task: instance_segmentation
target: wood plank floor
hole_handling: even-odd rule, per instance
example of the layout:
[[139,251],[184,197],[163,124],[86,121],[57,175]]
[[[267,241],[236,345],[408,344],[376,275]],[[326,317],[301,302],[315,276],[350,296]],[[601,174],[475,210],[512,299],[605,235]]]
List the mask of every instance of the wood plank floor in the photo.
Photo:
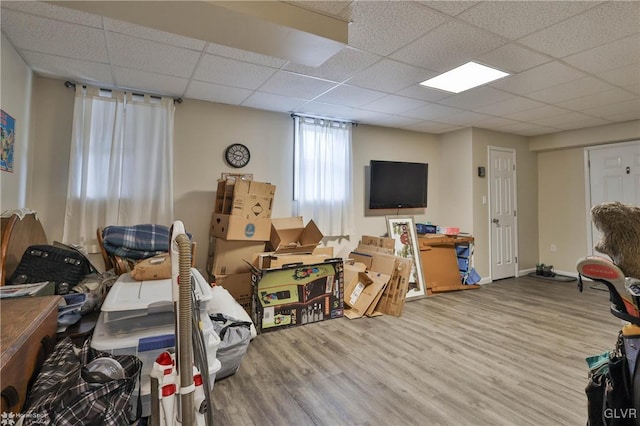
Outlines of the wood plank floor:
[[584,425],[586,421],[586,398],[587,368],[585,357],[612,349],[622,323],[608,312],[608,293],[589,287],[594,283],[586,282],[583,294],[577,290],[577,282],[563,283],[523,277],[494,282],[479,289],[446,293],[407,303],[401,318],[387,316],[354,320],[342,318],[259,335],[251,344],[238,373],[216,383],[213,392],[216,425],[568,425]]

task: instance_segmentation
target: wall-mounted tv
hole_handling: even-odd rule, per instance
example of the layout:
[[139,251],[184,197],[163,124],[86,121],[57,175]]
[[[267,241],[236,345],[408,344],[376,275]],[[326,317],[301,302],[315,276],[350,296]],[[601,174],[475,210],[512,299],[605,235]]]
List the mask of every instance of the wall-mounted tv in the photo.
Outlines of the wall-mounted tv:
[[422,163],[403,162],[370,160],[370,186],[369,209],[376,209],[422,208],[427,207],[428,164]]

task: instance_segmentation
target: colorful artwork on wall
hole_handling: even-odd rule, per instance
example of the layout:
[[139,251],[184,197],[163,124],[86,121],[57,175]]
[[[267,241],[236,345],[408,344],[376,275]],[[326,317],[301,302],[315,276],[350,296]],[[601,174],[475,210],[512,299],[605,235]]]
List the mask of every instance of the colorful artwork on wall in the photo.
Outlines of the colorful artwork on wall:
[[0,170],[9,172],[13,172],[13,161],[15,137],[15,119],[4,111],[0,109],[0,128],[1,136],[0,159]]

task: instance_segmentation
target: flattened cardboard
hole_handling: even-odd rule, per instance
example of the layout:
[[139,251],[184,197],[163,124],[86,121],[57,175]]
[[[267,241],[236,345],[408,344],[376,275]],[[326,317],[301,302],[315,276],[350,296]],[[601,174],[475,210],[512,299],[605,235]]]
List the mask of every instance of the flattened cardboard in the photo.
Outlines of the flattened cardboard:
[[261,241],[268,241],[270,236],[271,228],[271,219],[265,218],[248,219],[240,216],[235,216],[216,213],[213,213],[210,225],[210,236],[230,240]]
[[345,305],[349,305],[350,309],[345,309],[345,316],[350,319],[354,319],[362,317],[368,313],[373,313],[376,305],[375,301],[379,300],[389,279],[386,275],[368,272],[359,272],[356,280],[353,280],[345,291]]
[[322,239],[323,235],[315,223],[311,220],[304,226],[302,217],[290,217],[286,218],[274,218],[271,223],[270,244],[271,250],[280,253],[311,253],[316,247]]
[[393,250],[395,247],[395,241],[393,238],[383,237],[379,237],[363,235],[361,239],[360,243],[364,245],[370,245],[384,248]]

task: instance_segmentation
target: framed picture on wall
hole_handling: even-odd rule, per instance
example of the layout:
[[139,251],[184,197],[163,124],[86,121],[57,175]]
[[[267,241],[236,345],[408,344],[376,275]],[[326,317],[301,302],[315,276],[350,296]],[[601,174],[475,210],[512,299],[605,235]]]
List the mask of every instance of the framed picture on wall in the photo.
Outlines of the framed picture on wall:
[[406,300],[411,300],[421,298],[427,295],[423,277],[417,238],[417,234],[413,216],[386,216],[388,236],[395,240],[394,255],[413,260],[412,270],[410,276],[408,290]]

